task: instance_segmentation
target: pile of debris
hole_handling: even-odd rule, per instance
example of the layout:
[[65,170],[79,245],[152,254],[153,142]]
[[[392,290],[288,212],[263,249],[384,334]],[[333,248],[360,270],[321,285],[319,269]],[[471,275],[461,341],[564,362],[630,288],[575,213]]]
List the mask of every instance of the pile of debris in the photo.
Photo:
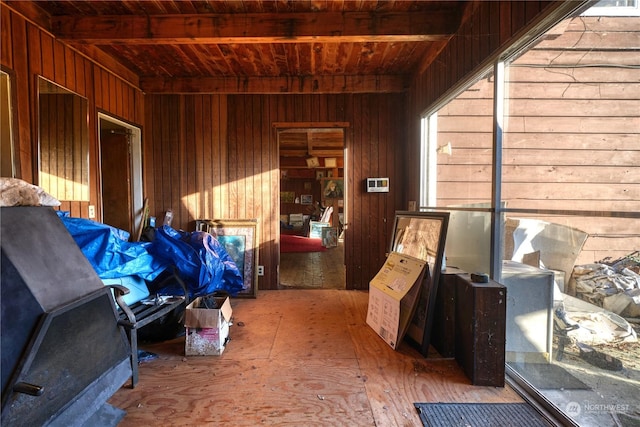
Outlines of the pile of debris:
[[590,303],[621,316],[633,323],[640,323],[640,252],[636,251],[631,254],[616,260],[605,259],[594,264],[579,265],[574,268],[571,280],[575,282],[572,287],[575,291],[575,296]]

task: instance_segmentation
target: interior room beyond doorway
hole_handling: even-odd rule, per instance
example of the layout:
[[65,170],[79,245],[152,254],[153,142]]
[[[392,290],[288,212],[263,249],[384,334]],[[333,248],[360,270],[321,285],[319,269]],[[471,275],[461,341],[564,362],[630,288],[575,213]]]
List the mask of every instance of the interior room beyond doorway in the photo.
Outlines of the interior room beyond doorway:
[[342,237],[345,212],[344,123],[307,124],[305,128],[301,123],[278,124],[277,134],[280,166],[280,202],[279,206],[280,242],[279,287],[284,288],[318,288],[345,289],[344,242]]

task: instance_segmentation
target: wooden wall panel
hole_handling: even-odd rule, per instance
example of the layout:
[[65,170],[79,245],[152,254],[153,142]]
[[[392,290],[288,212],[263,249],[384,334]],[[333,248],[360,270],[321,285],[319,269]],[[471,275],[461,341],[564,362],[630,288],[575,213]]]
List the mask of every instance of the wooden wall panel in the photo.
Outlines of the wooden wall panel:
[[10,15],[3,7],[0,13],[0,62],[10,69],[13,69],[13,47],[11,33],[11,22]]
[[[277,277],[279,230],[279,157],[274,122],[319,122],[334,121],[351,123],[345,134],[347,155],[347,232],[345,244],[347,251],[347,285],[351,288],[365,289],[384,261],[395,211],[404,207],[401,154],[405,149],[405,99],[402,95],[152,95],[146,97],[146,126],[153,130],[145,137],[145,181],[153,215],[161,219],[168,208],[174,211],[174,227],[192,231],[198,218],[258,218],[260,234],[260,264],[265,266],[265,276],[260,278],[260,289],[277,289]],[[367,194],[364,190],[364,178],[374,176],[389,176],[393,186],[390,194]]]
[[[90,176],[90,202],[64,202],[60,209],[70,211],[73,216],[88,217],[88,208],[90,204],[100,206],[97,119],[98,109],[125,121],[142,126],[144,114],[141,91],[127,84],[66,45],[56,40],[52,36],[10,9],[3,4],[0,10],[1,17],[2,51],[0,58],[2,66],[13,71],[16,80],[11,82],[16,91],[17,139],[18,169],[20,173],[18,177],[32,183],[39,183],[37,156],[39,140],[38,121],[38,101],[37,76],[41,76],[80,95],[88,100]],[[112,76],[113,90],[103,84],[103,80],[108,80]]]

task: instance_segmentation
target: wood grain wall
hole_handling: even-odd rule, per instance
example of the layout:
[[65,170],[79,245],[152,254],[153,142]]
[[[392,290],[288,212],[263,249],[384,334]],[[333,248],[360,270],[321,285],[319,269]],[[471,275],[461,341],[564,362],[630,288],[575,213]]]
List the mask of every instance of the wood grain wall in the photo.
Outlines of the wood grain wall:
[[[345,245],[348,288],[365,289],[384,261],[395,211],[403,208],[404,198],[401,154],[405,148],[405,95],[360,95],[151,95],[146,97],[145,124],[151,131],[146,134],[144,146],[145,166],[144,179],[152,213],[161,219],[168,208],[174,211],[174,227],[193,231],[196,219],[226,218],[230,219],[255,218],[259,219],[260,249],[260,264],[265,266],[265,275],[259,279],[259,289],[276,289],[279,254],[279,156],[274,122],[346,122],[351,125],[345,129],[347,205]],[[373,176],[390,176],[392,191],[387,194],[368,194],[364,192],[364,178]]]
[[3,67],[13,71],[17,122],[15,129],[17,145],[16,150],[20,173],[18,177],[32,183],[39,183],[38,149],[39,143],[38,118],[38,91],[37,76],[41,76],[87,99],[88,104],[89,143],[90,200],[81,202],[63,201],[60,209],[70,211],[72,216],[88,218],[88,205],[100,206],[99,177],[98,134],[97,113],[100,111],[132,124],[143,125],[143,94],[133,86],[54,38],[35,24],[14,12],[3,3],[0,9],[0,31],[2,42],[0,49],[0,61]]

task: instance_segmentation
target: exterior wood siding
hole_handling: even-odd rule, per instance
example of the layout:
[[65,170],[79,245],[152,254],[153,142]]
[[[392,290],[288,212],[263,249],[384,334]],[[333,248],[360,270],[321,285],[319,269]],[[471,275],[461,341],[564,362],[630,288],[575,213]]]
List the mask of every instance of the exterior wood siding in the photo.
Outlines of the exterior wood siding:
[[[635,67],[638,56],[623,49],[636,46],[639,35],[636,17],[580,17],[571,20],[551,37],[542,41],[515,62],[518,66],[508,70],[506,78],[509,86],[502,173],[502,200],[511,208],[558,210],[638,212],[640,204],[640,147],[637,136],[640,126],[640,73]],[[438,111],[438,147],[453,141],[454,157],[438,156],[437,206],[448,206],[469,203],[488,203],[491,198],[493,78],[480,81]],[[634,232],[638,220],[634,218],[573,217],[534,215],[539,219],[573,226],[588,233],[589,237],[576,262],[580,264],[595,262],[608,256],[614,259],[630,254],[640,246],[640,239]],[[413,117],[422,115],[424,108],[443,94],[460,76],[451,81],[430,69],[414,83],[423,89],[412,91]],[[458,44],[459,52],[452,51],[457,43],[453,43],[442,52],[442,60],[434,63],[456,75],[465,61],[445,62],[450,58],[472,57],[471,45]],[[487,8],[487,28],[502,28],[500,19],[518,12],[524,4],[513,6],[509,15],[506,6],[484,1],[478,7]],[[407,184],[409,194],[417,194],[419,164],[415,160]],[[410,129],[411,150],[420,146],[419,120]],[[553,68],[541,73],[540,65],[548,63],[553,57]],[[609,67],[573,66],[598,63]],[[473,60],[467,64],[471,70],[478,64]],[[501,45],[504,34],[495,41],[495,46]],[[417,152],[410,151],[409,158],[417,158]],[[474,36],[467,28],[459,31]],[[528,215],[509,214],[520,218]]]
[[511,2],[501,1],[484,1],[475,3],[455,35],[429,67],[417,74],[413,79],[409,93],[410,116],[412,120],[409,127],[409,148],[406,153],[407,171],[407,194],[411,200],[418,200],[419,191],[420,149],[420,119],[426,110],[455,90],[457,85],[484,69],[494,60],[501,48],[524,32],[524,29],[533,26],[560,6],[562,2],[538,1]]
[[[370,280],[384,262],[395,211],[404,208],[402,152],[406,149],[403,123],[406,123],[404,95],[150,95],[146,97],[146,126],[152,130],[145,137],[145,183],[152,214],[161,219],[168,208],[174,211],[173,227],[193,231],[196,218],[258,219],[260,239],[259,262],[265,266],[265,275],[260,278],[259,289],[277,289],[277,268],[279,257],[279,155],[274,122],[345,122],[351,125],[345,129],[346,175],[346,221],[345,252],[348,288],[367,289]],[[389,176],[394,190],[387,194],[369,194],[364,191],[364,179],[373,176]]]

